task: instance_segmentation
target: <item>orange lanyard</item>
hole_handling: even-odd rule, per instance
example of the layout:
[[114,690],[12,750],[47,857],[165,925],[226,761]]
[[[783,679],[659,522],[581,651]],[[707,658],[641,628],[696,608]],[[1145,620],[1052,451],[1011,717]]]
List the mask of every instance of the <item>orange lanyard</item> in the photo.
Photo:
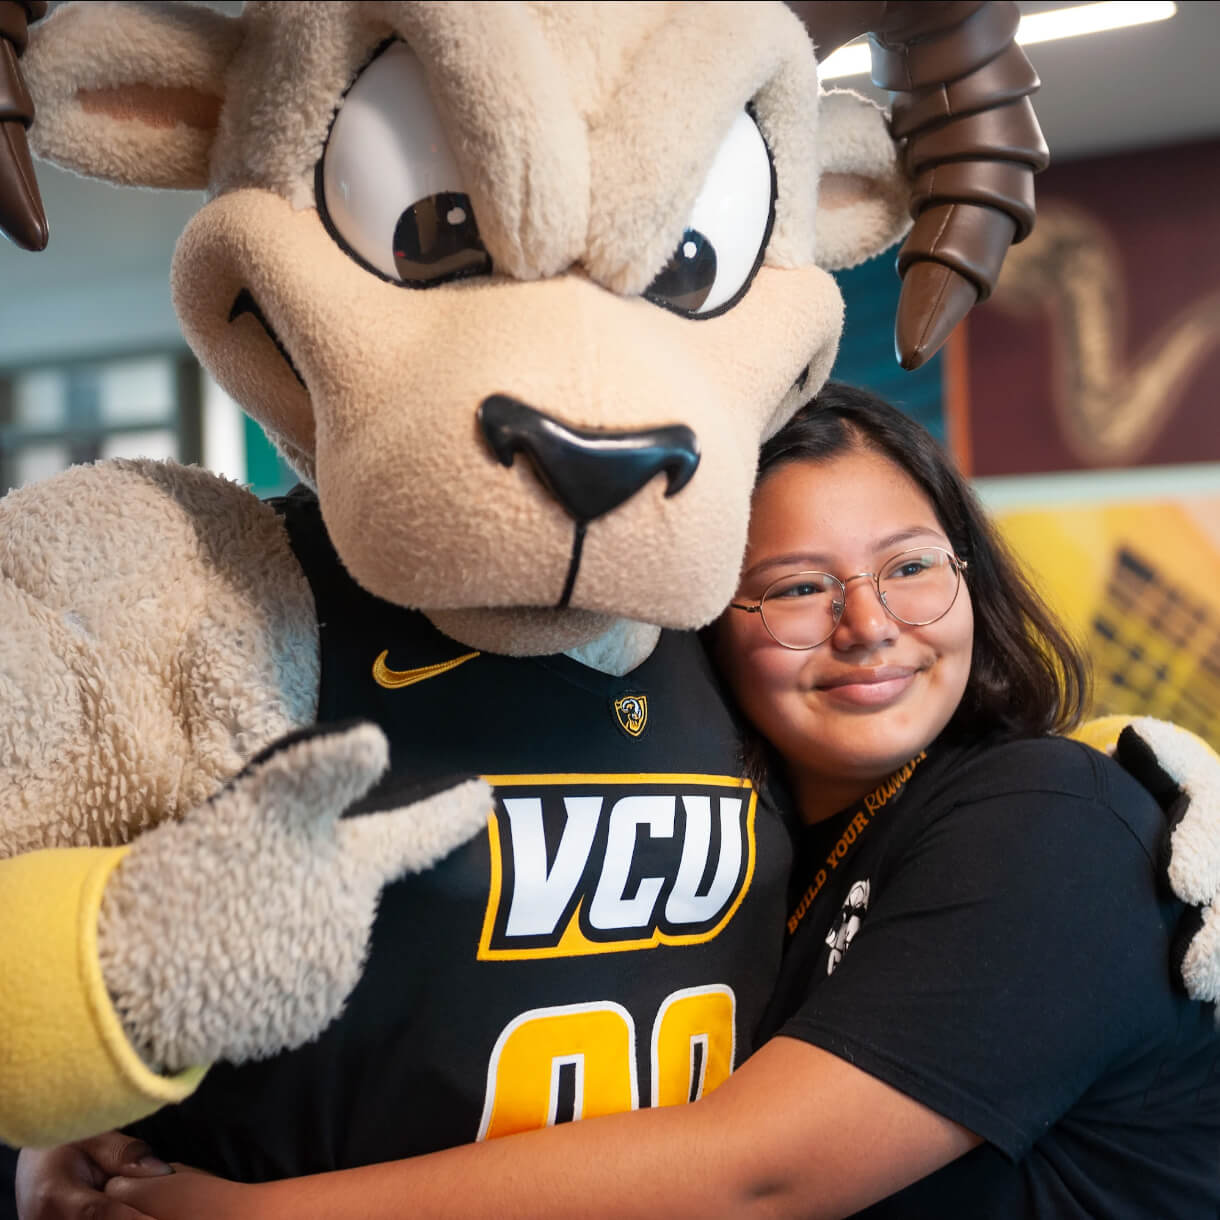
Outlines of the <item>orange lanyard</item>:
[[866,795],[849,812],[846,825],[805,890],[797,901],[787,921],[788,936],[794,935],[815,900],[830,878],[856,850],[864,834],[872,825],[878,816],[904,788],[919,764],[927,758],[927,750],[921,752]]

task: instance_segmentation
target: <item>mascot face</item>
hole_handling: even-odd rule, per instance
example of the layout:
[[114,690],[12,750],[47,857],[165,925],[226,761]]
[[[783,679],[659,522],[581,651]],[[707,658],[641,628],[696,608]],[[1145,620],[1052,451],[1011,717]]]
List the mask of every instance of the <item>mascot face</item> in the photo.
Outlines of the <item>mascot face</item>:
[[207,185],[210,198],[180,238],[173,290],[184,331],[202,361],[317,488],[332,541],[355,578],[380,597],[438,615],[483,616],[507,651],[522,633],[548,649],[594,635],[616,617],[685,628],[706,622],[729,600],[738,574],[758,443],[828,376],[841,326],[841,299],[827,270],[879,251],[902,231],[905,199],[880,113],[857,99],[819,97],[813,51],[800,23],[782,4],[320,4],[252,3],[238,20],[190,7],[80,6],[56,15],[37,33],[24,62],[39,108],[33,136],[43,154],[94,175],[151,185]]

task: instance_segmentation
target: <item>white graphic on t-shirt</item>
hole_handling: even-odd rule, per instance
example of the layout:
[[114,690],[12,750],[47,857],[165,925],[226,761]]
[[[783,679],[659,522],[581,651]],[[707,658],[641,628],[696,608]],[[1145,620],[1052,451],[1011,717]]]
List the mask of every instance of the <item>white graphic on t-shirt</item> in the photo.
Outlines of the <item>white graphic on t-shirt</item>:
[[861,918],[867,909],[870,891],[869,879],[858,880],[852,884],[838,918],[826,935],[825,942],[830,948],[827,963],[828,976],[834,971],[860,926]]

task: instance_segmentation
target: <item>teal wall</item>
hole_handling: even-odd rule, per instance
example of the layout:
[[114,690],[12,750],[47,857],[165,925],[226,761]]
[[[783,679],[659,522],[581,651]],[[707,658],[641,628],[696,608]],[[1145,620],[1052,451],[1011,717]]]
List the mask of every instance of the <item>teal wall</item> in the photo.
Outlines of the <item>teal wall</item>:
[[946,438],[942,391],[942,357],[938,354],[916,371],[905,371],[899,367],[894,353],[893,332],[901,283],[894,268],[895,252],[894,248],[856,268],[835,274],[845,301],[845,324],[839,352],[832,374],[834,379],[865,387],[908,412],[944,444]]
[[247,415],[243,415],[246,469],[246,480],[255,494],[261,497],[281,495],[295,485],[299,480],[267,438],[260,425]]

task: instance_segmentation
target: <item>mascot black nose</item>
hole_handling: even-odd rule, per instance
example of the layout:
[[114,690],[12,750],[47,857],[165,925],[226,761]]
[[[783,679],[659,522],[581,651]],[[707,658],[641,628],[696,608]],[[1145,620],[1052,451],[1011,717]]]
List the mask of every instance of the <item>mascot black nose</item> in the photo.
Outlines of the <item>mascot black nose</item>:
[[698,440],[690,428],[680,425],[640,430],[596,430],[571,427],[511,397],[497,394],[485,398],[478,410],[478,422],[490,447],[502,466],[511,466],[518,451],[526,454],[542,483],[575,521],[584,525],[624,503],[661,471],[667,475],[667,497],[676,494],[691,478],[699,462]]

